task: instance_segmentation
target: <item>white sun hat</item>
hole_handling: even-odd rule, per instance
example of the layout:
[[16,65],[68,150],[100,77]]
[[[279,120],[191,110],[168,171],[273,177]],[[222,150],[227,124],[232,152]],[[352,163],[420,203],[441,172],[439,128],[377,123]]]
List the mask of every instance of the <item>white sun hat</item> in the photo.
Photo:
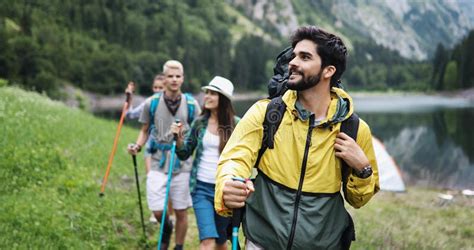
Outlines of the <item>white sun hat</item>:
[[229,99],[232,100],[232,98],[234,87],[231,81],[223,77],[219,76],[215,76],[209,83],[208,86],[201,87],[203,91],[208,90],[214,91],[220,93],[225,96]]

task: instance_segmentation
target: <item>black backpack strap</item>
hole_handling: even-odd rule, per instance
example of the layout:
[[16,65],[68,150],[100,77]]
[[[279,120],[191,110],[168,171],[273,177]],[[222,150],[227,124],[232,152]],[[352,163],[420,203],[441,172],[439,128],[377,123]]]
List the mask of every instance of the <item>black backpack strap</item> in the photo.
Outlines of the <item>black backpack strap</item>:
[[[353,113],[348,119],[344,120],[341,124],[340,131],[343,132],[349,136],[355,141],[357,140],[357,136],[359,125],[359,118],[357,114]],[[346,197],[346,187],[350,170],[350,168],[348,164],[343,160],[342,159],[341,170],[341,174],[343,185],[344,196]]]
[[257,169],[261,158],[263,154],[267,148],[274,149],[274,136],[280,125],[286,110],[286,104],[282,101],[282,96],[277,97],[272,99],[268,105],[266,110],[264,120],[262,125],[263,127],[263,136],[260,150],[259,150],[257,159],[254,167]]
[[[357,136],[359,125],[359,118],[357,114],[353,113],[348,119],[344,120],[341,124],[340,131],[345,133],[356,141],[357,140]],[[348,213],[349,224],[343,233],[341,239],[342,249],[349,249],[351,245],[351,242],[355,240],[355,230],[353,221],[349,213]],[[348,164],[343,160],[341,160],[341,172],[342,182],[344,197],[347,197],[347,185],[350,168]]]

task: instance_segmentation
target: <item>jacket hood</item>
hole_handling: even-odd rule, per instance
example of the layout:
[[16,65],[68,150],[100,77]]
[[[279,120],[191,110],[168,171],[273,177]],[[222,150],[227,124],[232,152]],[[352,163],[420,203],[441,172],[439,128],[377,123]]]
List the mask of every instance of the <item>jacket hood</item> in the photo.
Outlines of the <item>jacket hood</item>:
[[[347,92],[340,88],[332,87],[331,90],[331,99],[326,119],[322,121],[318,126],[326,127],[343,121],[351,116],[354,111],[353,103],[352,99]],[[287,106],[287,110],[293,114],[296,110],[295,105],[297,98],[297,91],[292,90],[288,90],[283,96],[283,100]]]

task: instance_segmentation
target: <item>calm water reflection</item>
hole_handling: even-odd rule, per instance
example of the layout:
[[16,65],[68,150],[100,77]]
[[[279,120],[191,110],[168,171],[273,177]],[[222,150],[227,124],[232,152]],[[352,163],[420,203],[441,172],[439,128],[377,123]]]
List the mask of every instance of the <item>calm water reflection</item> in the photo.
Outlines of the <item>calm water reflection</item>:
[[[354,97],[359,116],[371,126],[372,133],[382,141],[401,169],[406,184],[411,185],[434,187],[463,189],[465,188],[474,189],[474,133],[472,129],[474,120],[474,106],[465,100],[443,98],[439,97],[426,97],[408,96],[388,97]],[[238,101],[235,105],[237,113],[242,117],[245,112],[255,101]]]

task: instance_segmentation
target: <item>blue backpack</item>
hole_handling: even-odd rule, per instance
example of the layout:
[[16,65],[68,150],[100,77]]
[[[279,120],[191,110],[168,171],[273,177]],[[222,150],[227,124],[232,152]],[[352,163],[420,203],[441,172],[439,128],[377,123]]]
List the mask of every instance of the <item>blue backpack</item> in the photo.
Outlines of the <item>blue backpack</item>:
[[[166,161],[166,151],[171,150],[171,144],[163,144],[159,143],[155,140],[149,140],[146,149],[148,153],[152,154],[159,150],[163,152],[164,157],[161,157],[159,165],[162,169]],[[150,117],[150,124],[148,134],[155,128],[154,118],[162,93],[158,92],[151,97],[152,99],[150,105],[149,115]],[[193,96],[189,93],[184,93],[188,110],[187,124],[191,124],[194,120],[195,106],[195,100]],[[176,160],[173,168],[173,172],[179,170],[180,166],[180,161]]]
[[[159,103],[160,97],[161,99],[162,92],[157,92],[159,93],[155,93],[152,97],[152,100],[150,106],[149,115],[150,113],[150,132],[152,127],[154,128],[154,116]],[[195,100],[193,96],[189,93],[184,93],[186,100],[188,110],[188,114],[187,123],[191,124],[194,119],[195,107]]]

